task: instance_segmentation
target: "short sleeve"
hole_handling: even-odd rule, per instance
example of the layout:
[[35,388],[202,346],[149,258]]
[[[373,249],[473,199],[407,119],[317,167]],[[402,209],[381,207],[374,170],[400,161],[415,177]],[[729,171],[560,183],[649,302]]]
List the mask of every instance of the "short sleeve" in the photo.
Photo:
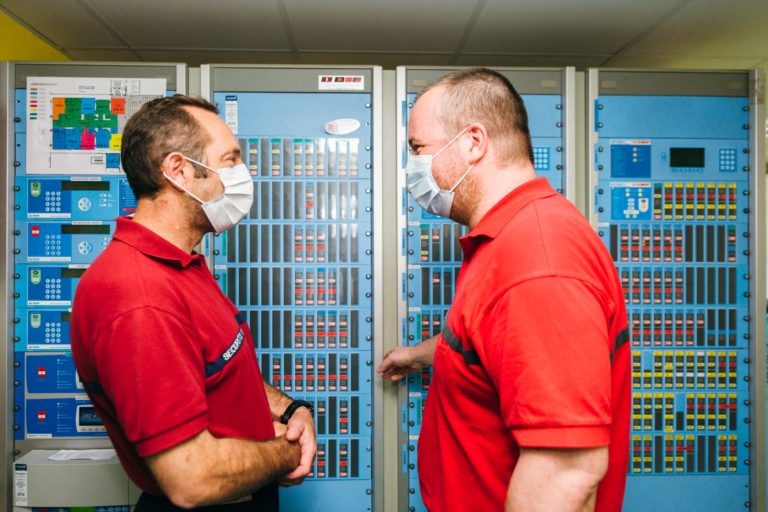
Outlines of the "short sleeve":
[[118,317],[100,335],[95,346],[94,361],[101,386],[117,412],[117,418],[128,440],[134,444],[140,457],[145,457],[166,450],[194,436],[207,427],[207,412],[203,355],[189,331],[175,315],[152,307],[140,307]]
[[604,300],[598,292],[579,279],[544,277],[526,281],[513,287],[498,298],[483,319],[472,342],[477,344],[485,367],[499,395],[502,419],[520,446],[552,448],[582,448],[608,445],[611,416],[611,385],[610,352]]

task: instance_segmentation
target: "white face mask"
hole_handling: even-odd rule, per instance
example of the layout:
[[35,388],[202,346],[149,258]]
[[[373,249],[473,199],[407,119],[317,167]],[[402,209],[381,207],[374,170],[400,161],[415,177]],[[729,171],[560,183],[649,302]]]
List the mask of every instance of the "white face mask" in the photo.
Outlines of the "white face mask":
[[220,233],[234,226],[247,215],[253,202],[254,188],[253,181],[246,165],[242,163],[231,167],[226,167],[215,170],[197,161],[185,156],[184,158],[209,170],[219,175],[221,181],[224,187],[224,192],[218,197],[206,202],[173,180],[164,171],[163,175],[175,186],[200,202],[205,213],[216,233]]
[[434,179],[432,172],[432,161],[462,135],[470,127],[467,126],[442,148],[433,155],[409,155],[406,170],[407,187],[414,200],[424,209],[430,213],[444,217],[449,217],[454,197],[454,191],[474,167],[473,163],[449,190],[440,189]]

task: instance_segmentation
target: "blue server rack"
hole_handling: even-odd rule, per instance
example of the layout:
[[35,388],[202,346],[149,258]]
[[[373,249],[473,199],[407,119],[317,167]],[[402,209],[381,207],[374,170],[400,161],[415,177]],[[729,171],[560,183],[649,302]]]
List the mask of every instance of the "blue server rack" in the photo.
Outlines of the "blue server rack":
[[[149,79],[163,95],[185,90],[186,70],[183,65],[17,64],[10,65],[9,117],[13,120],[13,165],[7,177],[13,249],[9,265],[12,270],[7,285],[13,300],[9,307],[10,323],[6,338],[13,348],[13,404],[5,404],[11,415],[14,459],[33,449],[80,448],[109,446],[105,431],[78,379],[70,353],[69,336],[70,311],[77,282],[89,265],[107,245],[114,230],[116,217],[133,211],[136,201],[119,166],[119,144],[110,137],[120,133],[129,115],[149,98],[123,88],[125,84]],[[86,84],[111,79],[111,99],[99,99],[86,94],[58,95],[54,84]],[[28,123],[42,118],[44,112],[52,113],[50,143],[47,149],[31,139]],[[36,77],[52,77],[40,90],[50,86],[53,96],[37,97]],[[28,166],[30,153],[36,161],[35,147],[43,147],[45,164],[32,169]],[[80,168],[79,154],[92,150],[84,167]],[[104,172],[93,171],[94,164],[99,164]]]
[[239,140],[245,162],[254,178],[255,198],[250,214],[234,229],[215,237],[209,246],[213,253],[214,276],[239,310],[246,312],[265,380],[291,396],[314,402],[319,451],[311,474],[301,486],[281,491],[281,509],[293,511],[366,511],[374,508],[373,360],[377,279],[375,208],[380,170],[375,161],[379,148],[376,117],[380,70],[376,68],[271,68],[210,65],[202,67],[202,93],[213,101]]
[[[400,223],[402,235],[400,261],[402,279],[401,340],[402,345],[414,345],[439,333],[453,297],[457,275],[462,261],[462,253],[457,239],[467,232],[465,227],[422,210],[409,195],[405,186],[404,171],[407,159],[407,130],[409,114],[418,91],[452,69],[399,67],[397,80],[399,113],[398,132],[398,175],[402,206]],[[573,138],[575,104],[574,97],[574,69],[545,70],[499,69],[513,84],[521,95],[527,108],[534,153],[534,167],[538,175],[546,177],[555,189],[567,195],[576,193],[568,177],[575,169],[574,142]],[[420,494],[417,470],[417,445],[423,409],[429,386],[431,370],[426,368],[419,374],[407,378],[407,395],[402,401],[402,473],[408,497],[400,501],[402,506],[413,512],[425,510]]]
[[756,221],[764,160],[754,142],[754,131],[762,132],[763,120],[753,100],[749,73],[717,73],[631,72],[592,70],[589,77],[591,122],[595,137],[591,150],[594,179],[594,220],[617,265],[627,301],[632,349],[632,409],[630,457],[625,511],[666,510],[737,511],[756,506],[758,501],[751,481],[752,461],[756,459],[752,420],[758,418],[754,404],[755,342],[765,309],[758,262],[762,248],[756,249],[754,240],[763,239]]

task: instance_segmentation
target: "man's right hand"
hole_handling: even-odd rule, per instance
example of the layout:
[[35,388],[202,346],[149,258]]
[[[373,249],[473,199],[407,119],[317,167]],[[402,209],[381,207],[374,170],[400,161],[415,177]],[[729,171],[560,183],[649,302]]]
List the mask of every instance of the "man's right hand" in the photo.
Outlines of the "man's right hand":
[[286,443],[286,453],[289,457],[294,456],[296,460],[292,467],[295,468],[288,472],[288,474],[292,473],[300,465],[302,452],[300,443],[296,440],[289,440],[286,438],[287,430],[287,426],[277,421],[273,421],[273,426],[275,430],[275,438],[280,440]]
[[408,347],[398,347],[387,352],[382,361],[376,370],[386,380],[390,380],[394,382],[401,380],[411,373],[432,365],[437,338],[436,336],[417,345]]

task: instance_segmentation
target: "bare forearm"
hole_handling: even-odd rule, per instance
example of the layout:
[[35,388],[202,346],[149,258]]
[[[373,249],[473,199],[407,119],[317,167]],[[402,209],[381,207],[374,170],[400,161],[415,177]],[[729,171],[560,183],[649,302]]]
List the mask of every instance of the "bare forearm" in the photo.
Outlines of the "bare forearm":
[[255,443],[237,439],[223,439],[218,450],[218,462],[206,464],[208,470],[206,478],[215,483],[213,487],[217,496],[224,496],[225,500],[237,498],[250,493],[269,484],[295,468],[298,464],[300,453],[295,442],[293,452],[289,442],[282,438]]
[[434,336],[414,346],[414,361],[416,361],[425,367],[433,364],[435,348],[437,343],[438,336]]
[[264,386],[270,407],[273,420],[279,420],[281,416],[292,402],[292,398],[282,392],[265,381]]
[[178,506],[193,507],[229,501],[249,494],[276,480],[296,467],[299,463],[300,449],[297,443],[288,442],[284,437],[262,441],[252,441],[230,438],[215,438],[206,430],[194,438],[165,452],[145,459],[166,495]]
[[538,449],[524,449],[509,483],[505,512],[590,512],[594,510],[597,487],[605,472],[607,464],[607,447],[572,450]]
[[505,512],[590,512],[594,510],[596,488],[585,488],[577,485],[570,479],[552,475],[551,479],[534,481],[530,479],[513,477],[509,487]]
[[406,377],[413,372],[432,365],[434,360],[434,354],[438,337],[434,336],[416,345],[404,347],[397,347],[387,352],[376,370],[385,380],[398,381]]

